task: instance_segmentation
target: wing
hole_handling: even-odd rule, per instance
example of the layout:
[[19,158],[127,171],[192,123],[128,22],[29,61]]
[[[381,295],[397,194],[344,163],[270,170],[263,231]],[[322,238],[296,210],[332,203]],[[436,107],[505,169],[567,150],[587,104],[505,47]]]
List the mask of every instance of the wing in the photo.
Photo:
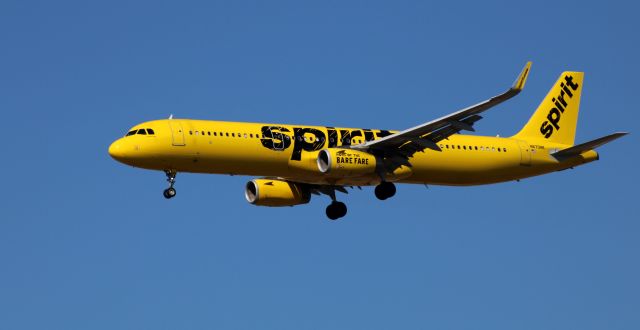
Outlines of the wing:
[[463,130],[474,131],[473,124],[482,118],[479,114],[517,95],[523,88],[530,70],[531,62],[527,62],[514,84],[505,92],[492,98],[440,118],[373,141],[351,146],[352,149],[366,151],[381,155],[390,159],[392,164],[391,169],[403,165],[411,166],[407,159],[412,156],[415,152],[422,151],[427,148],[441,151],[436,143]]

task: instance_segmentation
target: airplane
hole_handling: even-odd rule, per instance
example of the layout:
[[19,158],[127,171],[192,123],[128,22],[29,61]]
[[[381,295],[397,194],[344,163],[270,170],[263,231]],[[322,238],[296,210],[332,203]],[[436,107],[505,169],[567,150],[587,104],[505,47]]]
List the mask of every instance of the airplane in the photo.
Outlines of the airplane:
[[332,202],[325,208],[328,219],[335,220],[347,215],[347,206],[336,199],[336,192],[348,193],[346,188],[375,186],[375,196],[382,201],[395,195],[397,183],[458,186],[482,185],[517,180],[576,167],[600,159],[595,149],[628,133],[618,132],[584,143],[574,145],[574,141],[584,77],[584,73],[569,71],[562,73],[527,123],[517,134],[507,138],[486,136],[462,135],[462,131],[474,131],[473,125],[482,118],[480,114],[520,93],[525,85],[532,64],[528,61],[512,86],[505,92],[487,100],[434,120],[401,131],[321,126],[231,122],[169,118],[145,122],[134,126],[121,138],[112,143],[108,150],[111,157],[122,163],[144,169],[164,171],[170,186],[162,193],[167,200],[176,196],[175,181],[178,172],[258,176],[245,185],[245,199],[253,205],[274,207],[299,205],[309,203],[312,195],[328,195]]

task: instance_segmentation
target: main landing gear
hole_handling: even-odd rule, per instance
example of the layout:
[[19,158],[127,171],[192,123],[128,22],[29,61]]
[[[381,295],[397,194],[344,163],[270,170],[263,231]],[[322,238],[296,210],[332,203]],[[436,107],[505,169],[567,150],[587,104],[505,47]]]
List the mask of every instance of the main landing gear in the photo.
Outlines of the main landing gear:
[[165,173],[167,177],[167,182],[169,182],[169,188],[165,189],[163,192],[163,194],[166,199],[170,199],[176,196],[176,191],[173,187],[175,182],[175,178],[177,173],[176,171],[169,170],[165,170]]
[[329,205],[328,205],[326,209],[326,213],[327,217],[331,220],[336,220],[340,218],[345,216],[347,213],[347,208],[345,204],[341,202],[337,201],[331,201],[333,202]]
[[336,200],[335,190],[331,190],[328,194],[332,200],[331,204],[327,205],[326,212],[327,217],[331,220],[336,220],[343,217],[347,214],[347,206],[343,203]]
[[375,189],[375,193],[376,197],[380,200],[385,200],[389,198],[394,196],[396,192],[396,188],[394,184],[390,182],[382,181]]
[[[326,213],[327,217],[331,220],[336,220],[343,217],[347,214],[347,206],[343,203],[336,200],[336,190],[346,193],[348,192],[342,187],[338,186],[334,186],[332,187],[328,187],[319,191],[320,192],[329,196],[332,200],[331,204],[326,207]],[[390,182],[383,181],[379,185],[375,187],[375,194],[377,198],[381,200],[385,200],[392,197],[396,194],[396,188],[394,184]]]

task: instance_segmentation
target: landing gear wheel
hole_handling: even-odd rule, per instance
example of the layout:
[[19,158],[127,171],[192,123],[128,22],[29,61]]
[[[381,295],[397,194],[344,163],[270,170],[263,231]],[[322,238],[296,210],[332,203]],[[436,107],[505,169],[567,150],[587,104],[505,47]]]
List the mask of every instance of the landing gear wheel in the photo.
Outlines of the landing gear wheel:
[[170,187],[170,188],[164,190],[163,194],[166,199],[170,199],[176,196],[176,190],[174,188]]
[[385,200],[389,198],[394,196],[396,192],[396,188],[394,184],[390,182],[381,182],[375,189],[375,193],[376,197],[380,200]]
[[328,218],[332,220],[336,220],[340,218],[345,216],[347,213],[347,208],[345,204],[341,202],[334,201],[329,205],[327,206],[326,210],[326,214]]
[[175,179],[177,172],[172,170],[165,170],[165,173],[167,177],[167,182],[169,182],[169,188],[168,188],[163,191],[163,195],[166,199],[170,199],[176,196],[176,191],[173,187],[175,182]]

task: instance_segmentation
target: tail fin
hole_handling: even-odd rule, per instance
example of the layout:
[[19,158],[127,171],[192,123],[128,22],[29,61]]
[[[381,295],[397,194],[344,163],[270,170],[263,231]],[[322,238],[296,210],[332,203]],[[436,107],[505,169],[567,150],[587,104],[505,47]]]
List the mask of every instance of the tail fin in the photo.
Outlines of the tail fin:
[[583,85],[584,72],[563,72],[528,122],[513,138],[525,140],[535,140],[555,143],[567,145],[573,145],[575,137],[581,93]]

